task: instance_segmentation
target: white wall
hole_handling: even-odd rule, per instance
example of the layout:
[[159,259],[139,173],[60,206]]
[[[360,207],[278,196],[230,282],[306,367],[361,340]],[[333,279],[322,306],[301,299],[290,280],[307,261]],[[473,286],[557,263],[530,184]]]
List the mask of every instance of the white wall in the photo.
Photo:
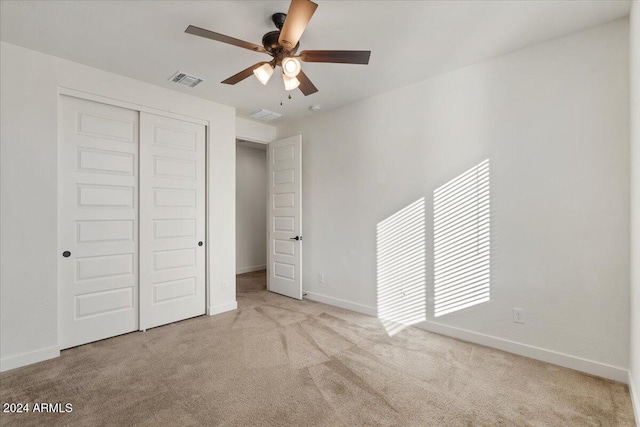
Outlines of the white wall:
[[242,140],[263,143],[268,143],[273,141],[276,139],[277,127],[238,117],[236,120],[236,137]]
[[2,42],[0,46],[1,82],[0,102],[1,110],[1,210],[0,357],[0,369],[4,370],[56,356],[59,352],[57,318],[57,266],[60,251],[57,240],[57,105],[59,88],[68,88],[152,109],[157,113],[167,112],[210,121],[208,150],[209,242],[207,249],[210,286],[208,309],[211,314],[236,308],[235,285],[235,112],[232,108],[102,71]]
[[57,146],[56,142],[57,122],[57,77],[53,58],[0,42],[0,171],[1,175],[0,212],[0,370],[10,369],[17,355],[27,363],[58,355],[59,350],[57,336],[57,235],[55,231],[57,226]]
[[630,21],[631,93],[631,202],[631,337],[630,380],[636,413],[636,419],[640,423],[640,385],[640,3],[634,2],[632,6]]
[[236,158],[236,272],[239,274],[266,269],[266,251],[267,193],[267,168],[266,149],[255,148],[243,146],[239,143],[237,147]]
[[[427,321],[420,323],[422,327],[626,382],[629,350],[629,88],[628,19],[624,19],[531,47],[278,128],[278,138],[300,133],[303,137],[303,200],[304,232],[303,286],[312,298],[370,313],[376,308],[376,224],[422,197],[426,197],[426,295],[433,298],[433,233],[432,194],[435,189],[484,159],[491,159],[492,275],[491,302],[435,319],[431,303],[427,308]],[[516,324],[511,320],[513,307],[525,308],[526,324]],[[317,283],[319,273],[325,274],[325,284]]]

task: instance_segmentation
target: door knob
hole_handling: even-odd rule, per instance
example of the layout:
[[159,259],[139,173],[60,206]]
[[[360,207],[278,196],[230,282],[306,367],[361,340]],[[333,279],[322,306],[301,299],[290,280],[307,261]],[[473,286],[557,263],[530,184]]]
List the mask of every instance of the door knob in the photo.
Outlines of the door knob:
[[302,240],[302,236],[297,236],[290,238],[290,240],[294,240],[299,241],[297,240]]
[[201,241],[199,241],[198,244],[198,246],[203,246],[203,242]]
[[66,258],[70,256],[71,254],[71,252],[69,251],[64,251],[62,254],[62,256]]

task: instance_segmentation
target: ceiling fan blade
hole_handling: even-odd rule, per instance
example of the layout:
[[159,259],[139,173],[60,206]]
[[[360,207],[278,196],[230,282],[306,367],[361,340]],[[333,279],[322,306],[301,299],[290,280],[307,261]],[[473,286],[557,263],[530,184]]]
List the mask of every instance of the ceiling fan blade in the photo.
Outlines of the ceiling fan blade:
[[261,46],[248,42],[218,33],[198,27],[191,25],[189,25],[185,31],[186,33],[202,37],[236,46],[258,52],[267,53],[267,51]]
[[303,71],[300,71],[298,75],[297,74],[297,78],[300,82],[299,88],[305,96],[318,92],[318,90],[315,86],[306,75]]
[[232,76],[221,82],[221,83],[225,84],[234,85],[245,79],[253,74],[253,70],[269,62],[259,62]]
[[309,0],[292,0],[283,26],[278,41],[285,49],[290,51],[293,50],[299,41],[318,5]]
[[371,51],[322,50],[304,50],[299,55],[300,60],[307,62],[341,63],[354,64],[361,64],[365,65],[369,63]]

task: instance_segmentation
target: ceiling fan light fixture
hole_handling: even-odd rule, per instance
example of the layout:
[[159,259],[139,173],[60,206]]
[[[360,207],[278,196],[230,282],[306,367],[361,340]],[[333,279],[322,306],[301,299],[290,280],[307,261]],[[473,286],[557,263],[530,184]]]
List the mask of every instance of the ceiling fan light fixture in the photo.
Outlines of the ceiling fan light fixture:
[[296,77],[300,73],[301,69],[301,65],[298,60],[294,58],[289,57],[282,60],[282,67],[285,75],[292,77]]
[[266,63],[253,70],[253,72],[257,79],[264,85],[266,85],[272,75],[274,71],[274,67],[270,63]]
[[287,74],[283,74],[283,78],[284,82],[285,90],[290,91],[296,89],[300,85],[300,81],[295,77],[291,77],[286,75]]

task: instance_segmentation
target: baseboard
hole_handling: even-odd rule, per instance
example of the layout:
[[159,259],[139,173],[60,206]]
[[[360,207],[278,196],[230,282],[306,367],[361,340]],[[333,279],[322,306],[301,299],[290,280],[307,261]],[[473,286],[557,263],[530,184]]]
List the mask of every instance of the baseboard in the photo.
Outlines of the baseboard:
[[230,311],[236,310],[237,308],[237,301],[231,301],[233,302],[229,302],[209,307],[208,307],[207,311],[207,315],[211,315],[210,316]]
[[246,267],[238,268],[237,267],[236,274],[241,274],[264,270],[266,269],[266,264],[262,265],[259,265]]
[[640,391],[635,387],[635,383],[631,371],[628,371],[628,383],[630,394],[632,405],[634,412],[635,420],[637,425],[640,426],[640,399],[639,401],[640,395],[638,394]]
[[360,313],[372,316],[377,316],[377,309],[374,307],[364,305],[320,294],[308,291],[303,290],[304,297],[310,300],[319,302],[343,308],[354,311]]
[[[432,332],[504,351],[515,354],[583,372],[600,377],[629,384],[629,375],[627,370],[622,368],[549,350],[479,333],[434,322],[422,322],[413,326]],[[307,299],[347,309],[367,315],[377,316],[377,308],[303,290]]]
[[0,372],[6,371],[20,367],[36,363],[50,359],[55,358],[60,356],[60,350],[58,345],[25,353],[5,358],[0,360]]
[[549,350],[475,332],[463,329],[432,322],[422,322],[413,326],[415,326],[428,331],[497,349],[518,355],[542,361],[583,372],[600,377],[620,382],[627,383],[629,379],[628,371],[622,368]]

